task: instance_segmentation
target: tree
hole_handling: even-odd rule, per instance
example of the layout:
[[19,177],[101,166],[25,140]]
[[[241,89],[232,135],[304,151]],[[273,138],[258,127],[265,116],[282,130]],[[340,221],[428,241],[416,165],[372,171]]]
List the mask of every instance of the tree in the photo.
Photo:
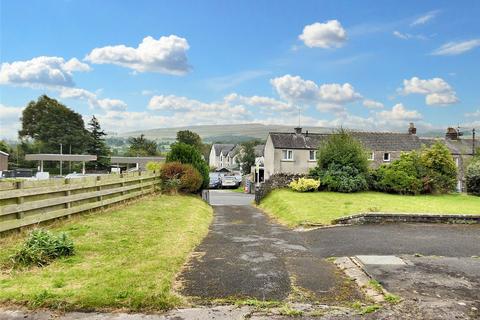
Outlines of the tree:
[[6,152],[7,153],[11,153],[10,148],[6,142],[2,140],[0,140],[0,151]]
[[98,169],[103,169],[107,168],[110,164],[110,160],[109,155],[110,155],[110,151],[106,143],[104,138],[106,134],[101,128],[100,124],[98,120],[94,115],[92,117],[88,124],[90,136],[88,140],[86,150],[88,154],[95,155],[97,156],[97,161],[88,163],[88,167],[93,167],[97,170]]
[[247,174],[251,173],[251,167],[255,165],[255,146],[259,143],[256,141],[250,141],[242,144],[242,148],[238,157],[237,162],[240,164],[242,173]]
[[447,193],[455,190],[457,177],[457,170],[455,162],[449,150],[446,145],[440,142],[437,142],[429,148],[424,148],[421,155],[421,159],[426,171],[426,175],[424,179],[424,185],[427,191],[434,193]]
[[311,177],[319,178],[323,186],[332,191],[345,192],[354,192],[367,189],[368,185],[366,179],[368,172],[368,162],[366,153],[361,143],[345,130],[342,129],[330,135],[326,142],[320,145],[318,152],[318,156],[317,167],[310,172]]
[[45,95],[41,95],[37,101],[31,101],[23,111],[21,120],[22,124],[22,128],[19,132],[19,138],[25,138],[29,137],[37,141],[42,143],[42,152],[47,152],[58,153],[60,150],[60,143],[64,146],[71,146],[72,153],[83,153],[85,149],[88,133],[85,128],[82,116],[57,101]]
[[197,133],[187,130],[177,131],[177,142],[179,143],[183,143],[196,147],[200,152],[202,149],[202,142],[201,138]]
[[199,151],[193,146],[183,143],[176,143],[172,145],[171,150],[167,155],[166,162],[174,162],[176,161],[185,164],[190,164],[199,171],[201,175],[203,180],[202,187],[204,188],[208,187],[209,181],[209,169],[208,165],[202,157]]
[[145,138],[144,134],[142,134],[138,137],[131,137],[128,139],[129,147],[127,154],[131,156],[153,156],[157,155],[157,145],[155,141],[151,140]]
[[480,159],[477,160],[473,161],[472,161],[467,168],[466,175],[466,183],[467,191],[468,193],[480,196]]

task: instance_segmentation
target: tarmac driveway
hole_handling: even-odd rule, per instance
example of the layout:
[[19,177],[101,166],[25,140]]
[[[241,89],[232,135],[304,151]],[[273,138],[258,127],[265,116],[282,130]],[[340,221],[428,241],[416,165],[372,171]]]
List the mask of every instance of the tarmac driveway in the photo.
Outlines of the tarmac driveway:
[[269,219],[263,212],[250,205],[253,200],[251,196],[229,191],[215,191],[209,196],[214,209],[215,217],[209,233],[202,243],[197,247],[189,263],[177,279],[179,290],[183,295],[201,299],[255,298],[263,300],[282,300],[300,292],[307,293],[313,300],[327,302],[334,300],[353,301],[361,298],[361,294],[346,281],[343,275],[325,258],[333,256],[377,255],[393,255],[416,254],[455,257],[471,257],[480,255],[480,225],[453,225],[397,224],[346,226],[312,230],[304,232],[295,231],[282,226]]

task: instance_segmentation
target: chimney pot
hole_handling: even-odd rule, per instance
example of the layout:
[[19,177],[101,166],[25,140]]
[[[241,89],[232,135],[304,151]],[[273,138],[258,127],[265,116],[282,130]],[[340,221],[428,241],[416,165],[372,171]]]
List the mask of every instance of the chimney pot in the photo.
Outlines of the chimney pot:
[[409,125],[408,133],[411,135],[416,135],[417,130],[413,122],[412,121]]
[[446,139],[453,140],[458,140],[459,136],[459,134],[458,130],[452,127],[447,128],[446,136],[445,134]]
[[302,128],[301,127],[297,127],[295,128],[294,129],[296,134],[301,134],[302,132]]

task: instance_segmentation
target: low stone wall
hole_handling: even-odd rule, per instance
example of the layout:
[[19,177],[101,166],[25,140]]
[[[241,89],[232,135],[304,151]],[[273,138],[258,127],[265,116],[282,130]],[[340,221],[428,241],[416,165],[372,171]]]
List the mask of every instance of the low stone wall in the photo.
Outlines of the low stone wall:
[[258,205],[262,199],[266,197],[271,191],[275,189],[288,187],[291,182],[305,176],[304,174],[294,174],[282,173],[278,173],[273,175],[266,181],[255,188],[255,203]]
[[331,222],[334,224],[370,224],[393,223],[436,223],[459,224],[480,224],[480,215],[452,215],[430,214],[406,214],[384,213],[379,212],[377,213],[366,213],[353,215],[336,219]]

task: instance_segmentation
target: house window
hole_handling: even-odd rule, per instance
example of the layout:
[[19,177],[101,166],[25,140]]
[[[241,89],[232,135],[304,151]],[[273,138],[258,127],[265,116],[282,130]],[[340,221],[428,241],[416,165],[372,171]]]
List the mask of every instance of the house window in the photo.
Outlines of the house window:
[[282,150],[282,156],[283,156],[282,160],[289,160],[289,161],[293,160],[293,150]]
[[317,151],[315,150],[310,150],[309,153],[309,160],[312,161],[316,161],[317,157]]
[[390,153],[384,153],[383,160],[383,161],[388,162],[390,161]]
[[375,153],[373,152],[371,152],[369,157],[368,160],[370,161],[374,161],[375,159]]

